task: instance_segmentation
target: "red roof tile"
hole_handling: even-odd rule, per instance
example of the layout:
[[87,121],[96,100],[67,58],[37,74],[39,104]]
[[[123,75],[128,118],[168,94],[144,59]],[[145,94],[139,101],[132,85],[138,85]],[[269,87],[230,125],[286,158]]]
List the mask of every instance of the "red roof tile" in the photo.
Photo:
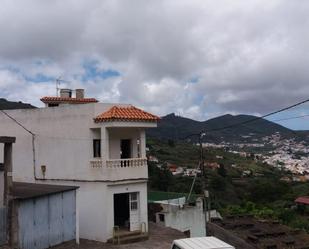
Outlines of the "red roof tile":
[[300,196],[302,197],[298,197],[295,201],[296,203],[309,205],[309,196]]
[[94,98],[85,98],[79,99],[75,98],[63,97],[44,97],[40,99],[43,103],[73,103],[77,104],[90,103],[95,103],[99,101]]
[[94,119],[95,122],[100,122],[120,120],[121,121],[146,121],[155,122],[161,119],[157,116],[150,113],[144,111],[133,106],[125,107],[113,106],[107,111],[99,115],[95,118]]

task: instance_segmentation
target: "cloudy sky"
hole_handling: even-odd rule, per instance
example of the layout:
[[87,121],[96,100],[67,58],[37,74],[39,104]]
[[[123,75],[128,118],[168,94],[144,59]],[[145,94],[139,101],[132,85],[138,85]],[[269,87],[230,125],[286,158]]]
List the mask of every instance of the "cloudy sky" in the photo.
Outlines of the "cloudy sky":
[[[96,97],[101,101],[131,103],[159,115],[174,112],[179,115],[202,120],[228,113],[235,114],[242,113],[259,115],[267,113],[309,98],[309,1],[305,0],[217,0],[149,0],[109,0],[55,0],[51,1],[33,0],[18,1],[8,0],[0,0],[0,96],[12,100],[19,100],[41,106],[39,97],[56,94],[55,79],[59,77],[67,81],[62,83],[61,87],[85,88],[88,97]],[[271,121],[309,114],[309,103],[288,112],[271,117]],[[277,121],[293,129],[309,129],[309,117]]]

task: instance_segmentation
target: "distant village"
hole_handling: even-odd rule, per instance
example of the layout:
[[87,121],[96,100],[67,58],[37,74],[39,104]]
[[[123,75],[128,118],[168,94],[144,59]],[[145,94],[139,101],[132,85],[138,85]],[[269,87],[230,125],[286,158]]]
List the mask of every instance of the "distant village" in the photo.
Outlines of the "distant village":
[[[274,135],[263,137],[259,143],[257,139],[255,143],[233,143],[223,142],[219,144],[211,143],[203,143],[203,148],[210,148],[225,149],[229,152],[233,153],[245,158],[253,156],[255,160],[258,160],[276,168],[288,170],[292,173],[293,177],[283,177],[283,181],[300,181],[304,182],[309,180],[309,147],[307,146],[305,141],[298,141],[294,138],[286,139],[281,136],[277,131]],[[165,162],[167,167],[173,175],[184,176],[194,176],[201,173],[201,170],[197,168],[192,168],[180,166],[169,162]],[[216,162],[205,162],[204,167],[214,170],[220,168],[220,164]],[[250,149],[258,148],[262,148],[265,147],[273,148],[263,153],[254,153],[250,152]],[[159,168],[162,167],[157,157],[150,155],[149,157],[149,161],[155,162]],[[241,173],[245,176],[251,175],[250,170],[245,170]],[[234,168],[238,168],[236,164],[229,165]],[[217,155],[217,159],[223,159],[222,156]]]

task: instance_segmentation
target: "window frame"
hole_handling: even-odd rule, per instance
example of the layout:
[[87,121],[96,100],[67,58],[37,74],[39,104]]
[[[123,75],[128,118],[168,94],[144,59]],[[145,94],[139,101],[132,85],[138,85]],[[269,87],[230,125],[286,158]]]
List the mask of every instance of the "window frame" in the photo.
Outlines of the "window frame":
[[93,157],[96,158],[101,158],[101,139],[93,139]]

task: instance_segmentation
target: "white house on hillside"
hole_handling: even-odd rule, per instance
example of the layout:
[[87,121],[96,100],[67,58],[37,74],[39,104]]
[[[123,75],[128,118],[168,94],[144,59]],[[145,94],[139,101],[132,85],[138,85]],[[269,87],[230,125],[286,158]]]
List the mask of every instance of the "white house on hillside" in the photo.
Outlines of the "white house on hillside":
[[11,110],[5,112],[30,131],[27,131],[6,115],[0,113],[0,134],[16,137],[13,158],[13,181],[69,185],[76,185],[80,187],[77,194],[77,204],[79,216],[80,237],[104,242],[113,236],[113,230],[115,226],[132,231],[141,229],[148,230],[147,203],[147,186],[148,172],[146,156],[145,135],[145,128],[156,127],[158,117],[130,105],[110,104],[99,103],[93,98],[84,98],[83,90],[76,90],[76,97],[72,97],[72,91],[63,88],[59,97],[45,97],[40,99],[46,104],[46,108]]

